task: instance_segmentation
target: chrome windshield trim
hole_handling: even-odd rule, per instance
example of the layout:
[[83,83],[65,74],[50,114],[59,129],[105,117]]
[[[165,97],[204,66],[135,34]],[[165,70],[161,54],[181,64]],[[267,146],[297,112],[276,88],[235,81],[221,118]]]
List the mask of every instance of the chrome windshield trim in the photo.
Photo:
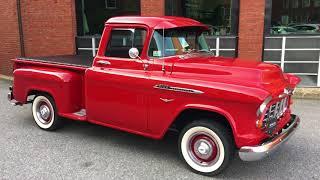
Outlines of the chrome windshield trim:
[[170,91],[181,92],[195,94],[202,94],[205,93],[199,90],[185,88],[177,87],[173,87],[168,85],[162,84],[157,84],[159,85],[155,85],[154,87],[155,89],[168,90]]

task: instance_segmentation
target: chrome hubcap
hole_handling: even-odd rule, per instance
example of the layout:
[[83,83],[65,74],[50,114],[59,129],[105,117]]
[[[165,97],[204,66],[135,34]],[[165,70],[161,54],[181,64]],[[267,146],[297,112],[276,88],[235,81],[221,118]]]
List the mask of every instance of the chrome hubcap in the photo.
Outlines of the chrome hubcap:
[[41,105],[40,108],[40,112],[41,118],[47,120],[50,116],[50,110],[48,106],[46,105]]
[[210,144],[205,140],[198,140],[195,144],[195,146],[194,146],[196,154],[200,157],[205,159],[209,157],[207,156],[210,156],[212,152],[212,148]]
[[41,102],[39,102],[37,106],[36,111],[37,117],[40,122],[44,124],[49,124],[51,122],[52,118],[52,111],[53,111],[51,107],[49,106],[47,102],[43,101]]
[[219,156],[219,151],[217,147],[217,144],[214,139],[210,136],[206,134],[195,134],[190,138],[189,143],[189,148],[188,152],[190,157],[192,158],[194,162],[202,166],[208,166],[214,163],[215,163]]

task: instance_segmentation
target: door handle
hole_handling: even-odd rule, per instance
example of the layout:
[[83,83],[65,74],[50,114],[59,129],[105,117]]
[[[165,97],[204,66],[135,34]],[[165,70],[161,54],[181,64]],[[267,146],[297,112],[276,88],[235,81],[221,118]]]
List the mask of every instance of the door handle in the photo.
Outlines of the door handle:
[[112,64],[108,61],[104,60],[101,60],[97,61],[98,64],[103,65],[110,65]]

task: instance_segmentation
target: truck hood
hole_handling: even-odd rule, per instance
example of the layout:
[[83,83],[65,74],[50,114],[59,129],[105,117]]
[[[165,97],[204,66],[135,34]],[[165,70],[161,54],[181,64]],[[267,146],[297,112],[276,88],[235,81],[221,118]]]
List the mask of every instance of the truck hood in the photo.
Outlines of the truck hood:
[[272,91],[277,90],[284,87],[288,85],[288,82],[284,74],[279,66],[267,63],[253,61],[244,59],[232,58],[215,57],[211,55],[202,54],[198,54],[191,54],[182,56],[174,62],[172,71],[172,75],[178,75],[182,73],[184,74],[180,77],[190,77],[190,79],[207,83],[208,85],[212,82],[218,83],[222,83],[252,87],[262,88],[272,93]]

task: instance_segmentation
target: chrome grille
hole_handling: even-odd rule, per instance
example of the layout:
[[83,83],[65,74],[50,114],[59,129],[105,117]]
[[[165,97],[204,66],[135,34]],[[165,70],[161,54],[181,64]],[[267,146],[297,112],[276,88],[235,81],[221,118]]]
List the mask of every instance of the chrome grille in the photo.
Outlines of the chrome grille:
[[289,97],[288,96],[275,103],[270,106],[269,107],[266,112],[263,118],[263,125],[265,132],[269,134],[270,135],[274,134],[273,133],[276,129],[277,125],[277,121],[282,117],[286,110],[287,110],[288,106]]
[[286,97],[277,102],[271,105],[269,109],[267,110],[263,120],[265,123],[272,118],[276,118],[278,121],[280,117],[284,114],[288,107],[288,99],[290,98]]

